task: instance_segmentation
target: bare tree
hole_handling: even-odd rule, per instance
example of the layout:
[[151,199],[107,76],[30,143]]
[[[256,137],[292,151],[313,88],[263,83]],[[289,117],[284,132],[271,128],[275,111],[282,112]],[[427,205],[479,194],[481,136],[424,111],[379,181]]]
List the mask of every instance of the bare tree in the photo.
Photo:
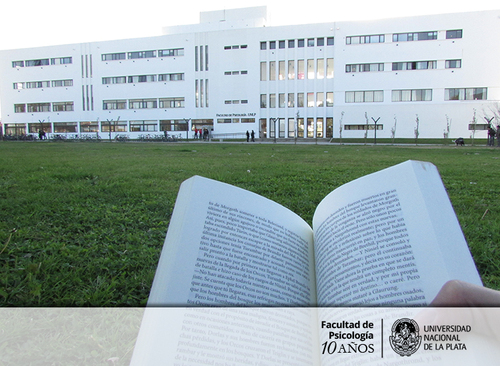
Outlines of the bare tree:
[[419,128],[419,118],[417,113],[416,115],[416,127],[414,128],[415,142],[416,146],[418,142],[419,133],[420,135]]
[[391,129],[391,132],[392,144],[394,144],[395,136],[396,133],[397,119],[396,115],[394,115],[394,125]]

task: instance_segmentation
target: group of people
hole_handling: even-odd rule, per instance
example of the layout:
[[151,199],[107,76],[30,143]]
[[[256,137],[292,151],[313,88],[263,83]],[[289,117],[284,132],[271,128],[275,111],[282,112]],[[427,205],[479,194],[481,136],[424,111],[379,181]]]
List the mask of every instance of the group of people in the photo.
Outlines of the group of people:
[[500,125],[497,125],[495,130],[491,124],[488,127],[488,140],[487,145],[490,146],[495,146],[495,137],[497,140],[497,146],[500,147]]
[[250,134],[248,130],[246,132],[246,136],[247,142],[249,142],[251,137],[251,141],[254,142],[255,142],[255,133],[252,129],[252,131]]
[[204,128],[206,129],[197,129],[193,130],[195,131],[194,139],[199,139],[208,140],[209,138],[209,133],[208,129]]

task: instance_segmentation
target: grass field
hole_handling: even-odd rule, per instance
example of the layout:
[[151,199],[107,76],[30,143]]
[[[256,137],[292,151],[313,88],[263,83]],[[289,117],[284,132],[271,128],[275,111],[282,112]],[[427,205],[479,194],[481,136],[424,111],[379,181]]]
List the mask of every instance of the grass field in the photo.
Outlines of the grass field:
[[146,302],[180,183],[195,174],[219,180],[259,193],[284,205],[311,223],[315,207],[324,196],[340,185],[359,177],[409,159],[431,161],[438,167],[485,285],[500,290],[500,150],[483,147],[375,146],[186,143],[80,143],[4,142],[0,145],[0,306],[144,306]]

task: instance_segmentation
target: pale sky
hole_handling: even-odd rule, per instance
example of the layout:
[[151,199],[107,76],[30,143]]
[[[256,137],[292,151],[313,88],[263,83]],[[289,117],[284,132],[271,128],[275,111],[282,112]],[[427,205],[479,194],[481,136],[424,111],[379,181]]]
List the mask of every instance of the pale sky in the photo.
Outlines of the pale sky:
[[316,0],[309,1],[257,0],[209,0],[176,0],[172,1],[142,0],[138,1],[108,0],[85,0],[73,2],[66,0],[28,0],[20,1],[4,0],[0,6],[0,50],[96,41],[133,38],[161,35],[161,28],[165,26],[195,24],[199,22],[199,12],[207,11],[267,5],[271,26],[328,22],[333,21],[379,19],[406,16],[463,12],[482,10],[500,9],[499,0],[421,0],[409,2],[405,0]]

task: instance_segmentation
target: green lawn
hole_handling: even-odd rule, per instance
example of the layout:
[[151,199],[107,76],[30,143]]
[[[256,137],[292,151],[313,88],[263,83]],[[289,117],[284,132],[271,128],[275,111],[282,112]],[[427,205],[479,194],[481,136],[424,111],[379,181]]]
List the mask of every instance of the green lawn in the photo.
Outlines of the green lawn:
[[180,182],[196,174],[219,180],[259,193],[284,205],[311,222],[315,207],[324,196],[340,185],[356,178],[409,159],[432,161],[439,169],[485,285],[500,290],[500,150],[483,147],[375,146],[186,143],[107,143],[0,142],[0,306],[144,306],[146,302]]

